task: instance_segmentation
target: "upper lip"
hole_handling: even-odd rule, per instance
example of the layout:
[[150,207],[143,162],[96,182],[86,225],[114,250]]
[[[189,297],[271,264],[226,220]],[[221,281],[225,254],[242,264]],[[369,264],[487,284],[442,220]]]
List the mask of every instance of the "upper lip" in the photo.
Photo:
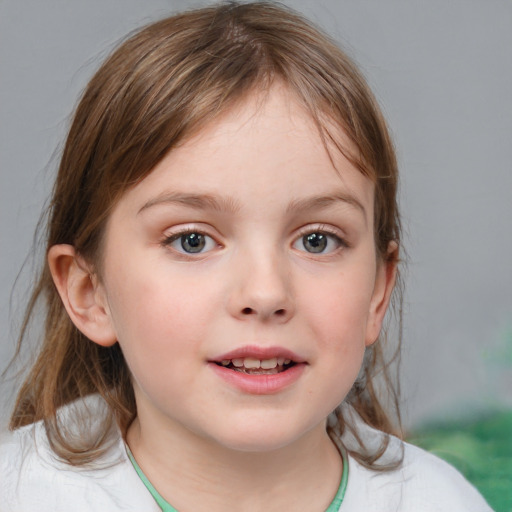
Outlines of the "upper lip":
[[289,359],[295,363],[304,363],[306,360],[290,350],[282,347],[276,346],[264,347],[256,345],[249,345],[241,347],[215,357],[210,361],[215,362],[243,358],[253,358],[261,360],[265,360],[282,357],[282,358]]

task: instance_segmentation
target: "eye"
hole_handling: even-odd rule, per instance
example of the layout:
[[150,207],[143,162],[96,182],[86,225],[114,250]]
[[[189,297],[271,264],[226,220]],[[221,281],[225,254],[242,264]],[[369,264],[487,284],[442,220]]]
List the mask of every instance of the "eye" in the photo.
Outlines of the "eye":
[[196,254],[209,251],[216,247],[216,243],[213,238],[203,233],[194,231],[190,231],[188,232],[180,233],[170,236],[164,241],[164,245],[169,246],[178,252],[189,254]]
[[321,231],[307,233],[298,239],[293,243],[293,248],[315,254],[327,254],[333,252],[341,246],[345,246],[346,245],[342,239],[335,235]]

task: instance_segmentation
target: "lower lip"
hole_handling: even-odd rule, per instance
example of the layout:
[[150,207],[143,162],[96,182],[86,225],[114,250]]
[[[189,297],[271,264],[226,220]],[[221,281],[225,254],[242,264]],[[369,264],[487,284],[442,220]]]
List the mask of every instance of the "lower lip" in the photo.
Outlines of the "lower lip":
[[286,370],[276,374],[270,374],[266,375],[258,374],[248,374],[220,366],[214,363],[209,363],[209,365],[216,374],[229,384],[239,389],[240,391],[251,394],[260,395],[274,394],[283,390],[298,380],[304,371],[306,363],[298,363]]

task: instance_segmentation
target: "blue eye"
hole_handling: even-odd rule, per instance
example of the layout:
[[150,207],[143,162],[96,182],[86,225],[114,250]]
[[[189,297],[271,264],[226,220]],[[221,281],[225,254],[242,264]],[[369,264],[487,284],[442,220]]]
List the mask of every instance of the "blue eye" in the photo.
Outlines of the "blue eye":
[[196,254],[212,250],[216,245],[215,241],[209,236],[199,232],[194,232],[189,232],[173,235],[167,239],[164,243],[178,252],[189,254]]
[[308,233],[297,239],[293,246],[296,249],[308,252],[314,254],[324,254],[332,252],[345,243],[340,238],[335,235],[319,231]]

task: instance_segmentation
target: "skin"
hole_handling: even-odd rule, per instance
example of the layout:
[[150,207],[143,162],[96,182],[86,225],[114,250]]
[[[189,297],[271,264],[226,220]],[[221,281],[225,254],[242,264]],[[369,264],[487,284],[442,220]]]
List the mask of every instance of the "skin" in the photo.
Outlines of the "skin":
[[[326,416],[345,398],[358,374],[366,347],[378,337],[394,283],[395,264],[381,262],[375,251],[373,217],[374,186],[341,154],[332,150],[334,167],[312,121],[284,87],[276,86],[263,98],[253,95],[169,153],[141,183],[127,191],[113,210],[106,228],[101,276],[94,275],[71,246],[54,246],[49,253],[50,269],[72,320],[92,341],[106,346],[119,341],[132,374],[139,415],[128,431],[127,442],[142,469],[164,498],[180,510],[240,510],[244,511],[325,510],[337,491],[342,468],[340,456],[325,431]],[[211,361],[232,350],[247,346],[284,347],[305,361],[299,378],[276,393],[248,393],[225,381],[212,368]],[[203,251],[189,254],[181,246],[184,231],[207,235]],[[304,235],[322,232],[329,242],[323,252],[311,252]]]

